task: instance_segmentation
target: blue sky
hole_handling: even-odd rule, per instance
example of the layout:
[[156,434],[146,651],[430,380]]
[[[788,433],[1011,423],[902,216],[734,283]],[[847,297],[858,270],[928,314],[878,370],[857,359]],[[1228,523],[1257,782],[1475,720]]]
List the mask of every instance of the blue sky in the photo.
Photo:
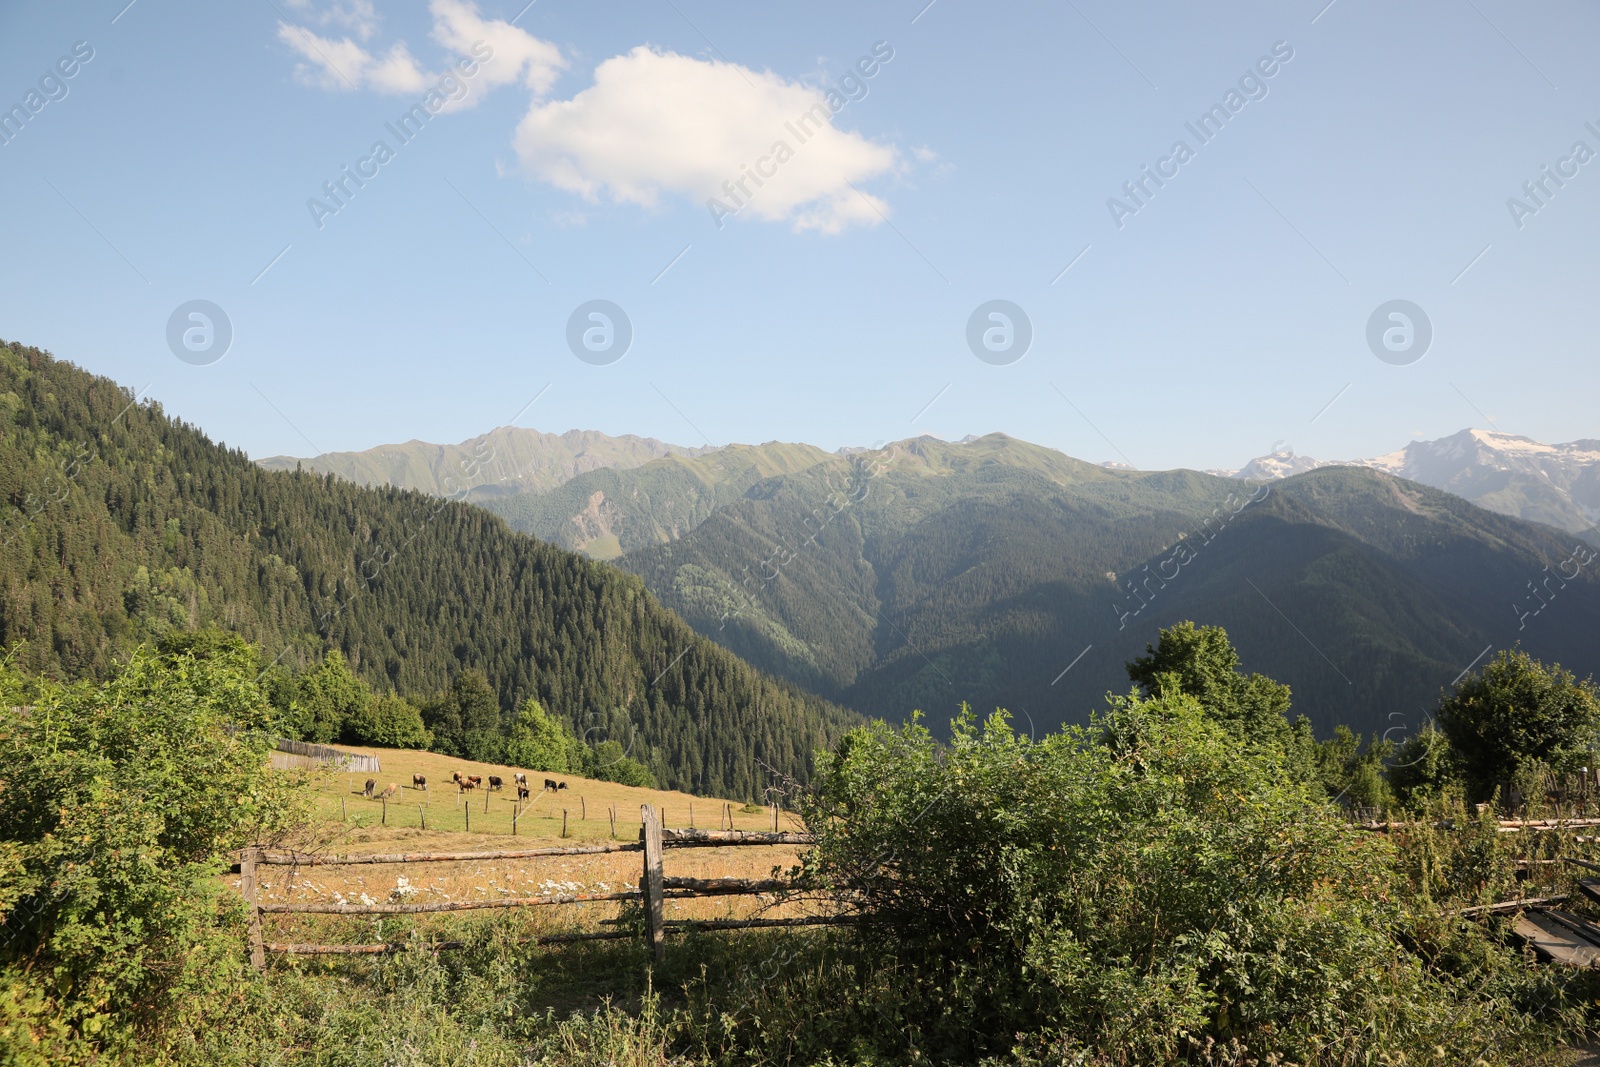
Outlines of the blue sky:
[[[501,424],[644,434],[687,444],[799,439],[829,448],[908,436],[1006,432],[1091,460],[1126,460],[1141,468],[1236,466],[1279,445],[1325,459],[1371,455],[1475,425],[1556,441],[1597,436],[1595,338],[1600,162],[1574,158],[1575,141],[1599,153],[1600,71],[1589,55],[1600,21],[1592,4],[1343,0],[1303,3],[978,5],[960,0],[738,7],[680,0],[625,3],[314,0],[75,2],[0,7],[0,107],[23,106],[0,148],[0,337],[37,345],[134,388],[252,456],[359,448],[412,438],[455,442]],[[201,366],[176,357],[166,335],[175,309],[198,298],[222,308],[234,335],[224,358]],[[634,337],[620,361],[580,361],[566,341],[573,310],[600,298],[624,309]],[[1386,363],[1367,344],[1368,318],[1392,299],[1420,306],[1434,335],[1422,359]],[[998,298],[1023,309],[1033,337],[1022,359],[979,360],[967,343],[973,310]],[[707,199],[751,166],[772,175],[739,208],[723,193],[721,226]],[[1149,167],[1172,174],[1132,215],[1107,204]],[[336,211],[322,188],[349,166],[372,174]],[[425,124],[405,143],[389,127],[442,86]],[[1548,166],[1570,173],[1538,206],[1522,190]],[[1207,143],[1187,127],[1218,103],[1228,121]],[[785,125],[820,103],[822,115],[803,144]],[[461,76],[475,45],[491,57]],[[1510,197],[1540,209],[1513,218]],[[1166,162],[1181,139],[1193,158]]]

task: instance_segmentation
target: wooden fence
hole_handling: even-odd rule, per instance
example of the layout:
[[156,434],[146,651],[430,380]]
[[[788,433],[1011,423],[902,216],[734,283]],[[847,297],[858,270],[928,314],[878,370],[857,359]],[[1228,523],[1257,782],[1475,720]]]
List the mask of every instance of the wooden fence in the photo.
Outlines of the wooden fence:
[[327,746],[289,739],[277,739],[274,747],[279,751],[324,762],[336,769],[357,773],[381,773],[379,757],[351,753]]
[[[791,888],[783,880],[722,878],[706,879],[667,877],[663,870],[663,851],[672,848],[795,845],[814,844],[811,834],[730,830],[664,829],[653,806],[642,805],[642,826],[638,843],[512,850],[327,856],[290,850],[246,849],[239,860],[240,890],[250,907],[249,932],[251,963],[260,970],[265,964],[265,954],[380,954],[399,951],[401,944],[294,944],[265,941],[262,926],[263,914],[408,915],[635,900],[642,902],[646,935],[657,963],[664,957],[664,934],[697,929],[737,929],[839,924],[849,920],[837,917],[727,920],[664,920],[665,900],[765,893]],[[604,893],[568,894],[423,904],[389,903],[364,904],[264,903],[258,899],[258,870],[264,866],[304,867],[475,861],[603,854],[617,852],[642,852],[643,865],[638,889]],[[539,944],[629,938],[633,934],[616,930],[549,935],[532,939]],[[436,949],[460,948],[463,942],[435,941],[429,947]]]

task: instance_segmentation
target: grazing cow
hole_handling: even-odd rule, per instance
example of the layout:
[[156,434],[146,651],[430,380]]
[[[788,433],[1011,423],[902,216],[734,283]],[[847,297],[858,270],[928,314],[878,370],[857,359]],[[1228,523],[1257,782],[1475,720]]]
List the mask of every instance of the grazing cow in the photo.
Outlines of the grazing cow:
[[503,790],[503,781],[500,775],[489,775],[489,791],[499,790]]
[[425,775],[417,773],[413,773],[413,788],[427,789],[427,780]]
[[363,791],[363,795],[368,798],[372,797],[377,783],[375,779],[370,778],[366,780]]
[[383,791],[380,795],[380,799],[386,800],[393,797],[397,794],[398,788],[397,783],[390,783]]
[[462,792],[470,791],[476,788],[476,784],[471,777],[462,777],[457,782],[459,790]]
[[483,784],[483,778],[479,775],[469,775],[467,778],[474,788],[481,787]]
[[513,774],[513,779],[516,784],[520,786],[527,786],[527,777],[525,773],[518,772]]
[[548,778],[544,780],[543,789],[547,791],[555,791],[558,787],[558,783],[554,780]]
[[517,785],[517,797],[519,802],[524,802],[528,800],[530,795],[530,789],[524,784]]
[[568,788],[566,782],[561,782],[555,787],[560,790],[564,790]]

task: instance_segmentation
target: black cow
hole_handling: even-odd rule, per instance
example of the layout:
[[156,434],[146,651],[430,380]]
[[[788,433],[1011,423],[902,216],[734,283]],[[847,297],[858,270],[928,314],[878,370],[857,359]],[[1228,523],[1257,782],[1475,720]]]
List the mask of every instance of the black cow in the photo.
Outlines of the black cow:
[[530,795],[530,789],[524,784],[517,785],[517,797],[519,802],[523,802],[528,800]]
[[561,782],[555,787],[558,789],[563,790],[567,789],[567,785],[565,782]]
[[363,791],[363,795],[368,798],[372,798],[376,785],[376,780],[370,778],[366,780]]
[[427,780],[425,775],[418,773],[413,773],[413,788],[427,789]]
[[489,790],[503,790],[503,781],[500,775],[490,775],[488,779],[489,783]]
[[544,790],[551,791],[555,791],[558,787],[558,783],[554,780],[548,778],[544,780],[543,786]]

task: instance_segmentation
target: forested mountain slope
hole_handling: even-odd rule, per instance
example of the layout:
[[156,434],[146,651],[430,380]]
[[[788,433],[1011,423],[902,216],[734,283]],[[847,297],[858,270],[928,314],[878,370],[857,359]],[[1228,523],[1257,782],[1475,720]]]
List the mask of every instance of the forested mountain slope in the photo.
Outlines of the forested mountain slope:
[[916,439],[868,457],[836,458],[801,473],[764,480],[678,541],[632,552],[620,561],[696,627],[749,659],[847,705],[889,716],[917,707],[939,712],[966,698],[982,709],[1001,705],[1041,729],[1082,718],[1108,691],[1126,688],[1122,665],[1156,638],[1157,628],[1186,618],[1226,626],[1249,666],[1291,684],[1296,706],[1324,731],[1341,722],[1370,732],[1410,721],[1486,647],[1522,641],[1527,650],[1586,674],[1600,669],[1600,569],[1568,534],[1480,510],[1460,498],[1375,472],[1336,467],[1261,486],[1185,471],[1158,473],[1109,470],[996,434],[965,445]]
[[598,559],[610,559],[627,552],[676,539],[705,521],[718,507],[737,500],[762,479],[805,470],[835,457],[809,445],[771,443],[759,446],[731,445],[697,457],[670,456],[633,469],[611,467],[584,473],[548,492],[505,494],[483,491],[473,493],[467,498],[503,516],[514,528]]
[[370,489],[311,472],[270,472],[150,405],[133,403],[128,391],[38,350],[0,344],[0,498],[8,505],[0,531],[0,640],[21,666],[76,678],[102,675],[132,645],[172,629],[217,624],[236,630],[284,661],[311,660],[327,646],[339,648],[368,682],[406,694],[435,693],[466,667],[485,670],[505,710],[532,694],[582,734],[638,739],[632,752],[650,765],[665,786],[753,796],[768,779],[760,764],[803,773],[812,752],[858,720],[848,712],[754,669],[693,631],[648,593],[640,579],[520,534],[480,508],[392,488]]

